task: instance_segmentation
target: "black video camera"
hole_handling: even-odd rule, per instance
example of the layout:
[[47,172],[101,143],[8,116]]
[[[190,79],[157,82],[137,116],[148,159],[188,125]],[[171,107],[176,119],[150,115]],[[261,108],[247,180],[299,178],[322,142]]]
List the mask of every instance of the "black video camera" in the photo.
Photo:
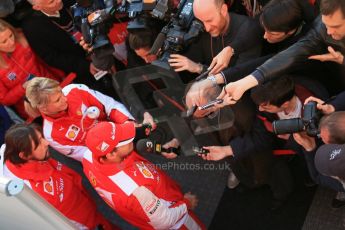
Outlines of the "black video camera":
[[[158,2],[153,2],[147,3],[142,0],[130,0],[132,1],[122,0],[122,4],[118,5],[116,0],[77,0],[77,3],[71,7],[73,14],[74,24],[78,30],[82,32],[84,40],[93,50],[91,57],[93,64],[99,69],[107,71],[111,68],[114,63],[113,56],[114,49],[107,35],[113,23],[114,15],[117,13],[123,13],[127,14],[129,18],[136,18],[144,12],[149,13],[150,16],[162,19],[166,17],[168,9],[168,0],[158,0]],[[135,22],[129,24],[129,28],[138,26],[135,24],[141,21],[139,20],[135,20]]]
[[162,21],[167,15],[167,13],[169,9],[168,2],[168,0],[161,0],[150,2],[145,2],[145,0],[132,0],[130,1],[126,0],[122,0],[122,2],[118,8],[117,6],[116,12],[122,13],[126,13],[127,14],[129,18],[136,18],[144,12],[149,13],[152,17],[161,19]]
[[113,0],[77,0],[76,4],[71,7],[73,15],[74,24],[78,30],[82,33],[84,40],[89,46],[93,48],[93,52],[91,56],[92,61],[96,68],[106,71],[110,70],[114,63],[113,56],[114,49],[107,35],[113,23],[110,19],[115,13],[115,6]]
[[305,130],[308,135],[313,137],[317,136],[319,132],[318,127],[319,122],[321,117],[321,113],[317,108],[317,103],[313,101],[310,101],[304,106],[303,117],[301,118],[285,119],[281,120],[277,120],[272,123],[274,133],[279,135],[280,134],[288,134],[300,132]]
[[181,0],[178,6],[178,12],[174,15],[166,26],[165,25],[155,41],[151,49],[150,53],[158,55],[160,57],[159,61],[153,64],[160,66],[163,61],[163,68],[165,62],[166,64],[171,53],[178,53],[184,50],[184,48],[197,38],[204,29],[204,27],[202,23],[194,17],[193,10],[193,0]]

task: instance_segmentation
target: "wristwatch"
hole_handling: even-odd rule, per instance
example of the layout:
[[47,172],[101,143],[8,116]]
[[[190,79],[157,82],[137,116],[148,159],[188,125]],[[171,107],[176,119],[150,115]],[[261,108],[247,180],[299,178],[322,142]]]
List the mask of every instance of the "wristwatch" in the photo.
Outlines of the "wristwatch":
[[211,75],[206,78],[212,82],[212,86],[215,87],[218,85],[217,82],[216,77],[213,75]]

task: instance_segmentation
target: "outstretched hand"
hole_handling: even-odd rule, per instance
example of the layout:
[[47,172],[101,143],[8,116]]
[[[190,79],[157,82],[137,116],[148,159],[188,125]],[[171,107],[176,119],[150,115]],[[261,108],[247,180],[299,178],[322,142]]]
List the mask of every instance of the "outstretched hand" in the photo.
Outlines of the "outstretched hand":
[[204,149],[209,150],[209,153],[205,154],[199,154],[199,156],[203,158],[205,160],[216,161],[224,159],[225,157],[233,155],[233,153],[231,148],[228,144],[228,146],[207,146],[203,147]]
[[247,76],[237,81],[233,82],[230,83],[225,86],[220,94],[217,98],[219,99],[223,99],[223,104],[222,104],[216,105],[220,107],[222,106],[235,104],[242,96],[247,90],[257,85],[259,83],[258,82],[254,76],[250,75]]
[[218,55],[214,57],[208,69],[210,69],[211,70],[209,74],[211,75],[219,73],[221,71],[227,67],[228,67],[229,64],[232,56],[234,55],[234,51],[232,47],[228,46],[218,53]]
[[330,52],[325,54],[319,55],[315,55],[309,56],[309,59],[318,60],[323,62],[328,61],[330,61],[335,62],[339,64],[343,64],[344,60],[344,57],[341,52],[337,51],[336,51],[330,46],[328,46],[328,51]]

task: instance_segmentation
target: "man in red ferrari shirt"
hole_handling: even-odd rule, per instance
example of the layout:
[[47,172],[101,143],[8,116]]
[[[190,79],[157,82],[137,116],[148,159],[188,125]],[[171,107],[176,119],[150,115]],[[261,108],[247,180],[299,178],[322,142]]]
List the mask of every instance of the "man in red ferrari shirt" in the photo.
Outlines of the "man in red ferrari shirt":
[[[89,88],[85,85],[81,84],[71,84],[61,89],[58,82],[51,79],[37,77],[28,82],[26,90],[26,95],[28,103],[26,105],[27,112],[30,113],[29,109],[34,110],[44,118],[43,132],[51,147],[61,153],[77,160],[81,162],[84,152],[88,149],[85,146],[85,140],[86,132],[98,122],[110,120],[116,123],[134,122],[134,118],[124,105],[110,97]],[[144,118],[144,123],[151,123],[153,128],[155,125],[151,116],[146,111],[143,116]]]
[[84,155],[83,164],[84,172],[95,189],[106,202],[123,218],[133,225],[141,229],[205,229],[204,225],[199,221],[191,211],[197,204],[197,200],[196,196],[189,193],[183,195],[177,183],[156,167],[151,163],[136,153],[133,149],[133,140],[135,136],[135,128],[133,123],[116,124],[112,122],[101,122],[89,130],[86,139],[86,144],[89,149]]
[[[0,174],[9,178],[18,178],[24,180],[25,184],[37,193],[44,199],[52,205],[70,220],[79,229],[94,229],[101,226],[101,229],[119,229],[106,220],[97,210],[95,203],[81,184],[81,176],[69,168],[53,159],[49,159],[48,142],[42,137],[42,133],[40,127],[33,125],[17,124],[8,130],[5,137],[5,144],[1,148],[4,153],[4,158],[1,157],[0,159],[5,159],[5,164]],[[2,167],[3,162],[0,162]]]

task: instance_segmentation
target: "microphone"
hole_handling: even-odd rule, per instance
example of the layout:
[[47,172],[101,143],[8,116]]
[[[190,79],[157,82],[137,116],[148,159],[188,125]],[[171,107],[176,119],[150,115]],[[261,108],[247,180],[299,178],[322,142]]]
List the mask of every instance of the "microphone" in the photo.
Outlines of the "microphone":
[[136,144],[136,150],[140,153],[145,153],[143,154],[152,153],[160,155],[161,155],[162,152],[170,153],[172,152],[178,155],[179,155],[179,150],[180,149],[171,147],[167,149],[162,147],[162,144],[156,142],[149,139],[140,139]]
[[152,46],[150,52],[150,54],[155,54],[156,56],[163,45],[166,38],[166,33],[162,32],[160,32],[157,37]]
[[99,108],[95,106],[90,106],[92,107],[88,107],[85,112],[84,115],[90,118],[91,119],[97,119],[99,117],[100,113],[100,112]]
[[208,75],[211,70],[210,68],[209,70],[207,70],[199,75],[199,76],[195,78],[195,81],[199,81],[203,79],[208,76]]

